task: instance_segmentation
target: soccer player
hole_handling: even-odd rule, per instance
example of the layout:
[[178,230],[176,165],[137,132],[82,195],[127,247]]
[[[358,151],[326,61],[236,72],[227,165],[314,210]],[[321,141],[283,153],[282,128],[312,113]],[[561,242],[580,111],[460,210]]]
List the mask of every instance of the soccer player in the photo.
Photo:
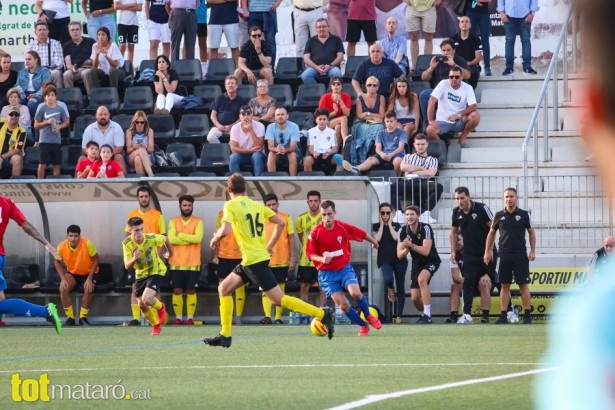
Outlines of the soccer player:
[[[496,231],[500,231],[498,251],[500,255],[498,278],[501,285],[500,294],[501,313],[495,324],[508,324],[507,309],[510,298],[510,286],[514,275],[515,282],[519,286],[524,312],[523,324],[531,324],[531,296],[528,284],[530,283],[529,268],[529,262],[535,260],[535,250],[536,238],[534,229],[528,212],[519,208],[517,204],[518,197],[516,188],[508,187],[504,191],[505,208],[495,214],[486,242],[484,257],[484,262],[487,266],[492,262]],[[525,237],[526,229],[529,235],[530,249],[529,256],[527,253]]]
[[49,303],[45,306],[36,305],[25,301],[21,299],[5,299],[4,289],[7,289],[7,284],[3,275],[6,259],[5,249],[3,243],[4,235],[10,219],[16,222],[24,232],[34,239],[43,244],[47,252],[51,254],[55,260],[61,259],[55,248],[30,224],[14,202],[10,198],[0,195],[0,315],[5,314],[11,314],[17,316],[33,316],[45,318],[54,325],[56,332],[60,335],[62,327],[55,304]]
[[[67,239],[61,242],[58,246],[57,251],[62,259],[54,261],[56,270],[61,278],[59,289],[62,303],[67,319],[64,326],[89,325],[88,315],[96,283],[95,275],[98,273],[100,259],[94,244],[88,239],[81,235],[81,228],[77,225],[70,225],[67,229]],[[82,303],[79,314],[79,323],[76,322],[70,294],[76,286],[83,286],[83,292]],[[63,264],[66,266],[66,272],[64,269]]]
[[435,235],[430,225],[419,221],[420,210],[417,206],[411,205],[405,208],[405,214],[407,225],[403,227],[398,238],[397,253],[399,258],[407,258],[409,253],[412,259],[411,276],[411,299],[417,309],[421,313],[421,317],[417,320],[416,324],[431,324],[431,297],[429,285],[431,279],[437,270],[441,262],[435,246]]
[[[279,206],[278,198],[276,194],[270,193],[265,196],[264,202],[267,207],[275,212],[286,224],[286,228],[274,246],[269,265],[282,291],[285,292],[285,283],[287,279],[288,273],[294,269],[296,260],[295,253],[295,244],[294,229],[292,219],[289,215],[278,210]],[[259,322],[262,324],[272,324],[271,316],[272,304],[270,299],[263,292],[262,303],[265,317]],[[266,219],[265,224],[266,240],[270,240],[273,236],[276,224],[275,224]],[[281,318],[283,309],[277,306],[275,310],[275,324],[284,324]]]
[[[310,287],[316,283],[318,279],[318,272],[313,262],[308,259],[305,253],[308,237],[312,229],[322,221],[322,217],[319,211],[321,196],[320,192],[311,189],[307,194],[307,202],[309,210],[296,217],[295,225],[297,234],[301,243],[301,250],[297,273],[297,279],[300,285],[299,292],[300,300],[307,301]],[[326,297],[320,289],[320,300],[321,306],[326,306]]]
[[[370,313],[367,300],[361,292],[355,271],[350,263],[351,247],[351,240],[361,242],[365,240],[369,241],[373,248],[378,248],[378,241],[363,230],[344,222],[335,220],[336,211],[334,201],[326,200],[320,204],[320,213],[323,221],[311,230],[308,238],[306,250],[306,256],[313,262],[318,270],[318,277],[319,285],[327,297],[332,299],[341,309],[352,322],[360,326],[358,336],[367,336],[369,332],[368,323],[377,329],[381,328],[381,321]],[[355,299],[361,311],[367,319],[367,324],[349,304],[343,292],[348,292],[353,299]]]
[[172,304],[176,319],[174,325],[181,325],[183,316],[183,291],[186,290],[186,308],[187,314],[186,325],[194,325],[193,317],[196,309],[197,298],[196,290],[201,268],[201,245],[204,230],[202,219],[193,215],[194,196],[189,195],[182,195],[179,199],[179,206],[181,215],[171,219],[169,223],[168,232],[169,241],[173,246],[173,255],[169,260],[171,280],[173,288]]
[[[238,173],[234,173],[229,178],[227,184],[227,191],[232,199],[225,203],[224,214],[221,227],[216,231],[210,242],[211,249],[226,235],[233,229],[242,254],[242,262],[222,282],[218,288],[220,299],[221,330],[219,334],[213,337],[203,339],[204,343],[213,346],[230,347],[232,342],[231,330],[232,324],[233,299],[231,295],[234,289],[249,282],[260,287],[276,306],[284,308],[320,318],[328,330],[329,339],[333,338],[334,328],[333,320],[335,312],[329,307],[317,308],[299,299],[283,294],[269,265],[269,260],[275,246],[285,227],[285,222],[272,210],[261,203],[255,202],[246,196],[246,183],[244,177]],[[264,220],[277,224],[270,240],[266,241],[264,227]]]
[[158,254],[157,248],[162,245],[166,246],[165,258],[171,258],[173,254],[172,246],[168,238],[163,235],[148,233],[144,233],[144,220],[139,217],[133,217],[128,220],[130,235],[122,241],[124,265],[127,270],[134,268],[135,272],[135,293],[140,309],[144,316],[152,326],[152,337],[160,334],[162,325],[166,318],[165,305],[156,297],[167,269],[165,263]]
[[[137,190],[137,199],[140,207],[132,211],[128,214],[128,218],[137,217],[142,218],[144,225],[144,233],[149,233],[165,235],[166,231],[165,222],[161,212],[151,207],[151,199],[152,193],[150,188],[146,186],[140,186]],[[123,326],[140,326],[140,315],[141,311],[135,293],[136,287],[134,275],[129,274],[129,281],[132,285],[131,296],[131,310],[133,318],[130,322],[123,322]],[[130,236],[130,228],[127,224],[125,228],[126,236]]]

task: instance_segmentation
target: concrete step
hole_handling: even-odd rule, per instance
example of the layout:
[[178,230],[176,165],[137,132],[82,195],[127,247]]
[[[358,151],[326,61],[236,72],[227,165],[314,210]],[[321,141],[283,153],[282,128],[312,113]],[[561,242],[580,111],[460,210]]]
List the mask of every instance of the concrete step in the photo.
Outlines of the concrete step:
[[[478,144],[471,143],[469,148],[462,148],[460,155],[460,163],[469,162],[474,163],[478,162],[487,163],[514,162],[523,162],[524,156],[521,148],[522,139],[517,144],[511,145],[507,145],[502,141],[492,141],[485,146],[479,147],[473,147]],[[550,146],[547,158],[545,158],[542,141],[539,141],[538,157],[539,161],[559,161],[564,162],[575,161],[579,162],[584,160],[587,155],[583,144],[580,139],[568,139],[568,141],[554,141]],[[529,145],[527,152],[527,159],[532,162],[534,158],[534,152],[533,145]]]

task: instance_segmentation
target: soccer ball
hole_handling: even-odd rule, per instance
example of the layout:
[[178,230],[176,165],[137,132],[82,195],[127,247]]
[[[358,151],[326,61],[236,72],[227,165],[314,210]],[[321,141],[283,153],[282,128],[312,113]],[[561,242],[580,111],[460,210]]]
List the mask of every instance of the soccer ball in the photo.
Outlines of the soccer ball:
[[321,319],[320,319],[316,317],[312,320],[310,327],[311,330],[313,334],[317,336],[322,336],[320,337],[327,335],[328,331],[327,327],[322,323]]
[[[376,309],[374,307],[370,306],[369,309],[370,314],[377,318],[378,318],[378,313]],[[363,312],[360,312],[360,316],[363,321],[367,322],[367,320],[365,317]]]

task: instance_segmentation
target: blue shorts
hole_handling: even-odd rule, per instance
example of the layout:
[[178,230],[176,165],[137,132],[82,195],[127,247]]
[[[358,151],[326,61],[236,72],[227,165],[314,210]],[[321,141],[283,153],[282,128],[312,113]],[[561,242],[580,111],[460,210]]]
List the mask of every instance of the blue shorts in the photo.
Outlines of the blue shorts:
[[393,160],[396,158],[402,158],[406,155],[403,153],[396,153],[390,161],[388,161],[388,162],[381,158],[378,154],[375,154],[371,157],[378,160],[380,164],[387,163],[393,163]]
[[445,121],[437,121],[438,124],[440,129],[440,135],[446,134],[451,132],[458,133],[463,131],[465,127],[465,124],[461,121],[463,120],[458,120],[453,123]]
[[398,118],[397,120],[399,123],[404,125],[410,123],[415,124],[415,118]]
[[325,270],[319,270],[318,277],[319,285],[327,298],[330,298],[332,294],[346,290],[347,290],[349,285],[354,284],[358,284],[357,276],[351,264],[348,264],[340,270],[333,271]]
[[5,279],[3,275],[5,264],[5,259],[6,261],[5,255],[0,255],[0,291],[5,291],[3,290],[7,289],[7,284]]

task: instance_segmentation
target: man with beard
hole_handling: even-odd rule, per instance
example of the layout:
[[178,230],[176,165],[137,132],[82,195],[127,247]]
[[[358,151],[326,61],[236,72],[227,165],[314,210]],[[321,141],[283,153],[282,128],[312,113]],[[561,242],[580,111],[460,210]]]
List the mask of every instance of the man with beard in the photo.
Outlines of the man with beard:
[[173,288],[172,305],[176,317],[175,324],[180,326],[183,322],[183,289],[186,293],[186,306],[187,316],[186,325],[194,325],[193,317],[196,309],[197,298],[196,289],[200,273],[201,263],[201,244],[203,237],[203,220],[192,215],[193,211],[194,197],[190,195],[182,195],[179,199],[179,206],[181,215],[169,220],[168,235],[170,242],[173,246],[173,256],[169,259],[171,283]]
[[121,167],[125,175],[127,172],[127,166],[123,155],[125,142],[124,133],[120,125],[110,119],[110,112],[106,106],[99,106],[96,112],[96,122],[88,126],[84,131],[82,139],[82,145],[83,155],[78,160],[84,159],[87,155],[86,148],[89,141],[96,141],[100,147],[106,144],[111,146],[114,154],[113,158]]

